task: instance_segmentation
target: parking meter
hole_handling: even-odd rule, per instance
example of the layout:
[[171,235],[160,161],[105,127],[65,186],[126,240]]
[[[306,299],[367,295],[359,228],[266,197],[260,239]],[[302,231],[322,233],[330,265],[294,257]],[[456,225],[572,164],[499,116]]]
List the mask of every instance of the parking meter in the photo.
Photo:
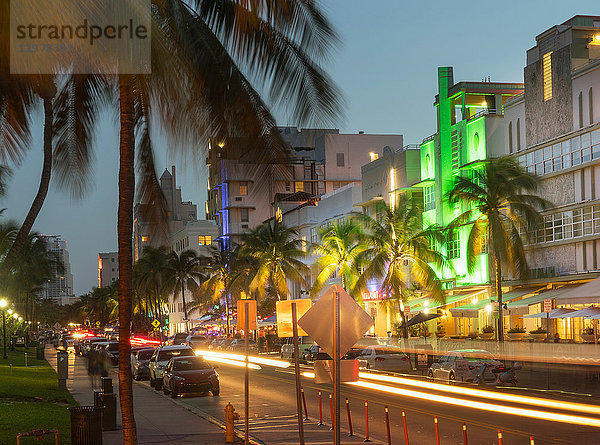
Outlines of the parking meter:
[[68,377],[68,353],[65,351],[57,351],[57,366],[58,386],[60,390],[66,390],[66,381]]

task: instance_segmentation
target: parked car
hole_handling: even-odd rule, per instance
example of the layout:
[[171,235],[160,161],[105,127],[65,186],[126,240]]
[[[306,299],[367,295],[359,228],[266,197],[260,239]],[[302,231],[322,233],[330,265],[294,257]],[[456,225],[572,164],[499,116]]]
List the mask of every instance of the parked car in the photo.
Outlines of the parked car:
[[149,361],[148,367],[149,367],[150,386],[161,390],[163,373],[166,366],[170,359],[174,357],[185,356],[195,356],[194,352],[189,346],[181,345],[168,345],[156,349]]
[[180,345],[185,343],[187,337],[188,337],[189,333],[185,332],[181,332],[183,333],[177,333],[167,338],[165,342],[165,345]]
[[224,339],[219,337],[212,340],[208,346],[208,349],[215,350],[217,350],[219,346]]
[[409,371],[411,368],[409,357],[403,351],[398,348],[387,346],[369,346],[362,349],[362,351],[358,357],[359,361],[359,365],[370,369],[395,372],[405,371]]
[[205,393],[210,391],[214,397],[220,394],[219,376],[212,365],[203,357],[199,356],[187,357],[180,357],[174,357],[168,362],[163,375],[163,390],[165,394],[170,394],[173,399],[179,395],[193,393]]
[[[285,342],[281,348],[280,355],[281,359],[290,359],[290,360],[294,358],[294,351],[293,338],[289,337],[291,338],[286,338]],[[303,358],[305,353],[314,343],[313,339],[309,337],[304,336],[298,338],[298,344],[299,358]]]
[[137,381],[144,380],[148,380],[150,376],[148,366],[150,359],[154,353],[154,348],[148,348],[144,349],[139,349],[134,353],[132,355],[132,372],[133,378]]
[[494,358],[492,354],[486,350],[476,349],[460,349],[462,350],[449,351],[436,362],[432,364],[428,371],[429,378],[436,378],[451,381],[455,381],[457,376],[456,365],[456,360],[467,359],[467,374],[464,378],[465,381],[472,381],[481,365],[485,363],[489,365],[486,371],[495,368],[502,368],[502,363]]
[[[319,345],[314,344],[304,353],[303,360],[308,363],[312,363],[316,360],[333,360]],[[344,360],[348,359],[350,360],[359,358],[363,352],[363,348],[352,348],[341,358]]]
[[192,349],[203,349],[207,348],[210,342],[210,339],[203,335],[190,334],[192,335],[187,336],[184,343],[186,345],[192,347]]
[[219,343],[218,344],[216,349],[220,351],[227,351],[230,345],[234,340],[234,339],[229,338],[225,338]]
[[110,341],[104,348],[113,365],[118,365],[119,351],[118,349],[119,343],[114,341]]
[[83,344],[81,346],[81,355],[83,356],[87,356],[87,355],[94,344],[108,341],[105,339],[107,338],[97,337],[92,337],[84,340]]
[[58,349],[65,350],[67,351],[70,350],[74,351],[74,342],[75,340],[72,334],[64,334],[60,336],[58,344]]
[[[245,353],[245,339],[233,339],[227,348],[228,351],[232,351],[241,353]],[[254,354],[258,354],[258,346],[256,342],[252,340],[249,340],[249,353]]]

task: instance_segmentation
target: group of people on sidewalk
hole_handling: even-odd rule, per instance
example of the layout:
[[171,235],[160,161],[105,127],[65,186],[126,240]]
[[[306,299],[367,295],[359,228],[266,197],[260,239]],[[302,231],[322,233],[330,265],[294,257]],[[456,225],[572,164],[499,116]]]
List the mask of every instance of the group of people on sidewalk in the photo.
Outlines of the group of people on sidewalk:
[[107,351],[91,348],[87,355],[87,359],[88,375],[89,375],[92,388],[100,388],[100,377],[107,377],[109,373],[112,364]]

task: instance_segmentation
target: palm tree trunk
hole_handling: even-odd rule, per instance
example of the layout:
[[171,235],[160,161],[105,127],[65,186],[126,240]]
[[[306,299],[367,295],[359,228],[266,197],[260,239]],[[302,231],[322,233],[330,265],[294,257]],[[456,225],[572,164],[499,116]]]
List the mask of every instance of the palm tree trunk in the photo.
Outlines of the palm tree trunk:
[[502,278],[501,263],[499,257],[498,252],[495,252],[494,259],[495,269],[496,289],[498,301],[498,325],[497,327],[498,341],[502,343],[504,339],[503,324],[502,289],[501,282]]
[[182,294],[182,298],[184,314],[185,324],[186,328],[186,332],[190,332],[189,331],[188,317],[186,304],[185,297],[185,287],[183,282],[182,281],[181,288]]
[[52,102],[55,95],[56,91],[53,81],[51,81],[51,87],[43,91],[44,124],[43,147],[43,166],[38,190],[24,221],[18,232],[12,245],[4,260],[4,264],[9,264],[22,248],[43,205],[47,194],[51,177],[53,148],[52,146],[53,132],[53,119]]
[[134,165],[134,152],[135,148],[134,131],[134,113],[132,93],[133,88],[131,76],[119,76],[120,104],[120,157],[119,180],[118,231],[118,251],[119,271],[118,292],[119,314],[119,394],[122,418],[123,440],[123,445],[137,445],[137,434],[134,413],[130,356],[131,349],[130,342],[132,299],[132,261],[133,207],[135,182]]

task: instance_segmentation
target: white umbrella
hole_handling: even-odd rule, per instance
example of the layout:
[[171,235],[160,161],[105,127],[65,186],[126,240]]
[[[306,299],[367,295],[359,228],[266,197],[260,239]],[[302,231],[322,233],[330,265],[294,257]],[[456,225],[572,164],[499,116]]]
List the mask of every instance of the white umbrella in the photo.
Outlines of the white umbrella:
[[600,308],[598,308],[591,306],[593,307],[588,307],[581,310],[575,311],[568,314],[561,318],[572,318],[587,317],[600,318]]
[[526,315],[520,318],[551,318],[549,319],[562,318],[567,317],[569,313],[576,312],[572,309],[564,308],[554,308],[547,316],[547,312],[542,312]]

